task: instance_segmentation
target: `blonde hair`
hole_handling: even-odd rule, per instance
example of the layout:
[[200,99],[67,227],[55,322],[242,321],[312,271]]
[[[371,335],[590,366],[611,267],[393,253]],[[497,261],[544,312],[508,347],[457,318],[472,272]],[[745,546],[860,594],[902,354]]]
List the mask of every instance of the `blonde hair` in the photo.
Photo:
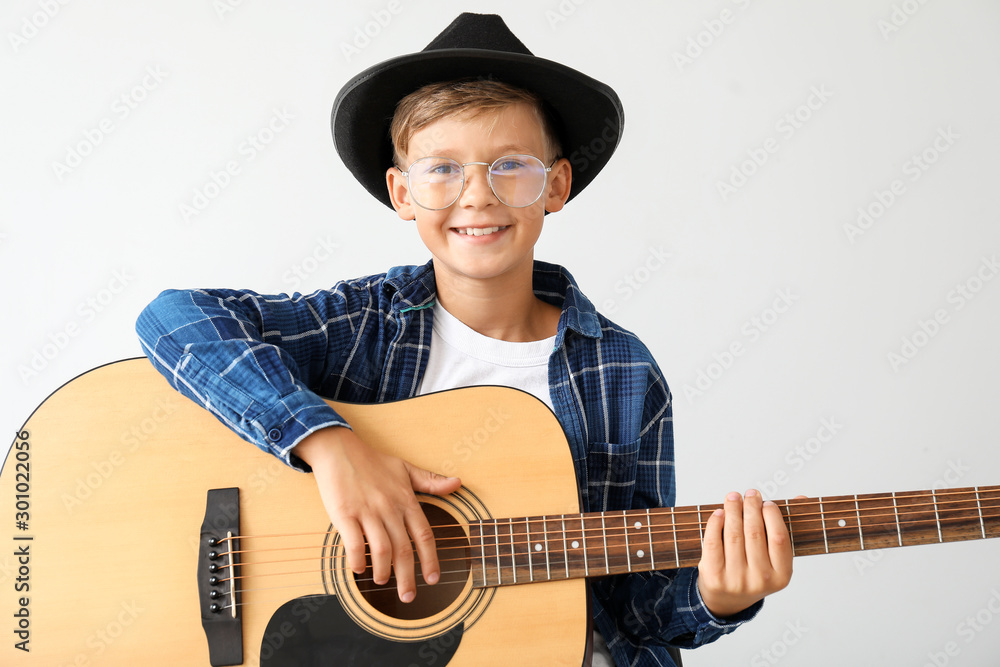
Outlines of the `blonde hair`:
[[397,165],[405,168],[404,160],[413,134],[441,118],[452,116],[465,116],[473,118],[486,114],[493,115],[492,128],[498,120],[500,112],[514,104],[525,104],[534,112],[542,128],[547,156],[537,156],[548,162],[560,156],[560,147],[553,121],[545,110],[541,98],[533,92],[499,81],[488,79],[463,79],[425,85],[401,99],[396,107],[390,128],[390,136],[394,150],[394,160]]

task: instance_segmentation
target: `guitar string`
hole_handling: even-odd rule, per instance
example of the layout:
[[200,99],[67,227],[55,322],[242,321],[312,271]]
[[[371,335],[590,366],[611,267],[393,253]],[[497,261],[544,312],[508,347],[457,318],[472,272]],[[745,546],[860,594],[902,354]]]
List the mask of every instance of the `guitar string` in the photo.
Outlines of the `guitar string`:
[[[526,554],[530,559],[533,553],[540,554],[544,552],[532,552],[528,550],[522,554],[512,553],[505,553],[499,550],[505,548],[511,543],[505,540],[497,540],[493,545],[483,541],[480,547],[485,550],[492,546],[496,553],[479,556],[465,556],[458,558],[439,558],[439,563],[475,561],[484,558],[490,561],[490,567],[494,559],[511,559],[513,563],[508,568],[527,567],[523,562],[519,564],[513,561],[519,558],[523,561]],[[701,538],[699,536],[694,538],[641,540],[636,546],[649,544],[651,550],[658,547],[668,547],[671,551],[676,552],[696,550],[696,555],[701,549]],[[302,571],[300,572],[279,572],[238,575],[221,579],[219,583],[226,583],[238,579],[247,579],[268,576],[285,576],[299,574],[315,574],[315,571]],[[315,560],[315,556],[302,558],[273,561],[246,562],[237,564],[239,568],[269,564],[280,564]],[[438,549],[439,553],[449,551],[473,552],[480,548],[479,544],[474,547],[467,542],[460,546],[443,547]],[[940,521],[943,525],[951,525],[959,522],[968,523],[971,519],[964,517],[948,519],[943,517]],[[887,528],[894,529],[896,524],[892,523],[870,524],[861,527],[863,528]],[[848,533],[848,537],[854,540],[854,536],[850,534],[856,526],[846,525],[840,528],[842,532]],[[537,541],[527,540],[529,541],[513,541],[513,547],[522,546],[533,543],[542,544]],[[345,572],[350,569],[346,567],[331,567],[324,567],[324,571],[332,571],[339,570]],[[342,559],[343,555],[320,556],[320,560]],[[664,531],[656,530],[651,532],[655,535],[661,535],[668,532],[673,533],[672,527]],[[984,520],[1000,518],[1000,515],[983,515]],[[441,575],[459,572],[454,570],[443,570]],[[226,564],[218,569],[222,570],[229,569],[231,565]],[[372,581],[374,580],[356,577],[356,581]],[[566,550],[557,548],[548,552],[552,553]],[[935,526],[939,521],[927,519],[920,523],[934,521]],[[318,548],[305,546],[297,549]],[[819,534],[822,529],[815,529],[815,533]],[[829,538],[836,540],[838,536],[834,535]],[[987,509],[1000,509],[1000,507],[991,507]],[[691,528],[682,530],[696,530]],[[595,547],[584,550],[589,551]],[[801,538],[797,541],[804,542]],[[505,567],[501,563],[501,569]],[[467,572],[463,568],[462,573]]]
[[[958,511],[999,509],[1000,506],[983,505],[975,499],[957,501],[976,505],[972,507],[964,507],[960,508],[952,506],[940,507],[941,503],[925,503],[925,505],[897,505],[892,512],[873,514],[867,509],[862,519],[862,527],[876,528],[887,524],[867,523],[863,519],[879,518],[891,516],[895,525],[897,515],[914,514],[936,506],[937,514]],[[810,513],[802,513],[783,515],[789,522],[801,522],[823,518],[828,521],[841,519],[848,515],[852,520],[857,518],[858,507],[840,509]],[[234,539],[250,540],[263,538],[313,536],[329,535],[336,534],[336,531],[318,531],[310,533],[300,533],[280,535],[234,536]],[[573,534],[590,532],[605,533],[604,527],[587,527],[586,522],[597,518],[584,515],[574,515],[573,523],[579,521],[584,524],[582,529],[570,529]],[[458,528],[464,527],[469,528],[473,525],[483,526],[492,523],[496,527],[507,525],[508,520],[489,520],[460,524],[450,524],[446,526],[434,526],[433,529]],[[267,551],[277,551],[307,548],[316,548],[311,546],[301,547],[272,547],[265,549],[230,550],[219,554],[221,556]],[[545,521],[555,521],[555,517],[543,517],[535,518],[514,519],[514,526],[527,526],[530,532],[530,524]],[[674,521],[671,525],[671,529],[675,528],[680,531],[700,529],[703,524],[700,520],[695,523]],[[604,518],[615,520],[619,519],[628,520],[645,516],[645,512],[640,512],[631,518],[626,514],[603,514]],[[923,519],[908,519],[905,523],[937,522],[938,518],[929,518]],[[467,539],[465,534],[453,537],[436,538],[436,541],[461,540]],[[710,514],[720,506],[708,506],[701,508],[700,515]],[[651,511],[649,516],[658,518],[672,513],[668,511]],[[960,517],[952,520],[975,521],[978,515],[973,517]],[[799,530],[809,530],[808,526],[793,523],[793,528],[799,527]],[[674,516],[697,513],[696,511],[674,512]],[[803,507],[807,504],[793,505],[788,500],[790,507]],[[219,544],[227,542],[230,538],[221,538]],[[529,534],[516,532],[515,535]],[[854,500],[848,501],[854,506]],[[887,507],[875,509],[891,509]],[[508,531],[505,535],[512,534]],[[627,524],[622,528],[628,528]]]
[[[857,510],[855,503],[887,502],[894,503],[897,510],[913,508],[925,508],[917,511],[925,511],[936,507],[938,511],[955,511],[972,508],[940,507],[945,503],[965,503],[974,504],[984,501],[1000,499],[1000,495],[995,498],[984,498],[983,494],[991,492],[1000,493],[1000,486],[979,488],[979,499],[974,497],[960,500],[941,500],[950,496],[976,494],[973,488],[933,492],[936,501],[932,499],[923,499],[922,504],[898,505],[899,501],[923,498],[932,492],[928,491],[908,492],[901,494],[881,496],[875,495],[863,497],[841,496],[830,498],[810,498],[773,501],[795,508],[815,507],[821,510],[813,514],[796,514],[795,518],[830,515],[836,512],[855,514]],[[722,507],[722,503],[697,507],[649,508],[648,513],[652,516],[658,517],[670,514],[674,516],[697,515],[707,515]],[[283,538],[301,536],[330,535],[338,533],[334,530],[298,533],[264,534],[249,536],[233,536],[245,539]],[[514,519],[519,523],[535,523],[563,519],[562,514]],[[630,518],[626,512],[632,512],[636,518],[646,515],[646,510],[633,509],[616,512],[603,512],[604,518],[624,516]],[[435,530],[453,527],[467,527],[489,523],[491,519],[465,523],[456,523],[430,527]],[[595,519],[601,515],[590,517],[585,514],[575,513],[572,521]],[[850,506],[843,509],[828,510],[829,505],[845,504]],[[511,520],[506,518],[492,520],[494,522]],[[225,542],[229,538],[219,538],[219,544]]]

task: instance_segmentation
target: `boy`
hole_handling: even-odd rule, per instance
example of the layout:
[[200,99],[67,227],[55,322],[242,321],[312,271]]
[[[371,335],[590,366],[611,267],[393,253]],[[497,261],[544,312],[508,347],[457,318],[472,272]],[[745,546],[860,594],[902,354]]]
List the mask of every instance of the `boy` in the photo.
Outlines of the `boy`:
[[[149,358],[177,389],[206,406],[238,434],[296,467],[312,471],[328,514],[344,542],[350,567],[361,574],[370,549],[374,581],[384,585],[394,573],[402,602],[415,597],[414,546],[427,584],[440,577],[433,536],[413,492],[445,495],[462,484],[369,448],[319,396],[351,402],[381,402],[470,384],[504,384],[524,389],[547,403],[557,415],[571,445],[584,511],[668,506],[674,503],[671,400],[668,388],[647,349],[636,338],[599,315],[563,268],[534,261],[533,250],[546,213],[559,211],[608,163],[622,126],[621,104],[612,89],[567,67],[532,56],[499,17],[463,14],[422,51],[374,66],[344,86],[335,103],[332,124],[337,151],[364,186],[405,220],[412,220],[433,259],[423,267],[398,267],[309,295],[263,297],[250,292],[224,290],[165,292],[140,316],[137,328]],[[751,490],[743,497],[733,492],[707,524],[700,567],[591,580],[594,620],[617,665],[671,665],[667,645],[693,647],[713,640],[754,616],[763,597],[788,585],[792,556],[780,511]],[[576,174],[565,154],[601,135],[608,147]]]

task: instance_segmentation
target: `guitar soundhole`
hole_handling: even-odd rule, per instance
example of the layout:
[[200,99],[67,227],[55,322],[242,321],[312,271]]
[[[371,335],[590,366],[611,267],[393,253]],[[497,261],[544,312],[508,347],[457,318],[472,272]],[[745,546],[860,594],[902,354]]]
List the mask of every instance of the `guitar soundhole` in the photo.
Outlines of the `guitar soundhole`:
[[399,601],[395,576],[390,576],[388,583],[382,586],[376,585],[372,579],[371,562],[369,557],[365,573],[356,578],[358,589],[367,602],[384,614],[400,620],[416,620],[426,618],[443,611],[461,595],[469,578],[470,546],[466,534],[453,517],[443,509],[434,505],[422,503],[422,507],[434,531],[441,574],[439,583],[432,586],[424,582],[419,562],[415,554],[417,591],[415,599],[407,604]]

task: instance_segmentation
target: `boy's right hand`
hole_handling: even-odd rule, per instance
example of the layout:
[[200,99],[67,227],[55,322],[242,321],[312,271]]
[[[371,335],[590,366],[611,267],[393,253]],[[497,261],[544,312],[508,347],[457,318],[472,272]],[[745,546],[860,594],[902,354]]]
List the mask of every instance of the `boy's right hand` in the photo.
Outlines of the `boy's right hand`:
[[366,566],[366,539],[372,562],[373,577],[376,584],[385,585],[395,569],[398,597],[404,602],[412,601],[416,593],[414,566],[414,546],[420,561],[424,580],[429,584],[437,583],[440,573],[433,532],[415,496],[415,492],[443,495],[457,491],[461,484],[461,479],[442,476],[415,466],[397,457],[381,453],[368,446],[349,428],[330,427],[310,434],[295,447],[294,453],[311,466],[325,508],[345,547],[348,566],[357,574],[364,573]]

